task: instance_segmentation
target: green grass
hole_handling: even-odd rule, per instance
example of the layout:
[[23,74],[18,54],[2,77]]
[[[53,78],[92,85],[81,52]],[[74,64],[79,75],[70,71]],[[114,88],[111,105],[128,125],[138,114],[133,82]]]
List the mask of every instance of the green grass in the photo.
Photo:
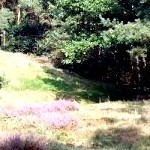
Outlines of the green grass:
[[[3,87],[4,90],[15,91],[24,91],[28,90],[33,91],[48,91],[56,94],[56,98],[72,98],[81,101],[90,101],[99,102],[99,99],[103,98],[107,98],[107,96],[104,83],[102,84],[83,79],[80,77],[72,75],[69,75],[63,72],[63,70],[54,68],[55,67],[47,67],[38,63],[34,60],[27,56],[22,54],[15,54],[1,51],[0,54],[1,55],[0,68],[1,73],[3,73],[8,81],[9,81],[8,84]],[[22,63],[19,63],[19,58]]]

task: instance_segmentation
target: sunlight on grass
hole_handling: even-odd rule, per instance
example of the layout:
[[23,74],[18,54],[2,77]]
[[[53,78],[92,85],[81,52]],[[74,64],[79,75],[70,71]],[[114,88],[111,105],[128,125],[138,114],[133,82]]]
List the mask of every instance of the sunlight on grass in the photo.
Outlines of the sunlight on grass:
[[84,101],[99,101],[99,98],[105,94],[104,90],[102,86],[98,84],[78,77],[71,75],[65,74],[61,69],[57,69],[51,66],[50,67],[46,67],[40,64],[33,59],[26,55],[24,55],[20,53],[12,53],[0,51],[1,60],[0,61],[0,71],[5,77],[8,81],[7,85],[3,86],[3,89],[10,91],[17,91],[19,92],[28,90],[35,91],[48,91],[55,94],[57,99],[62,98],[71,98]]

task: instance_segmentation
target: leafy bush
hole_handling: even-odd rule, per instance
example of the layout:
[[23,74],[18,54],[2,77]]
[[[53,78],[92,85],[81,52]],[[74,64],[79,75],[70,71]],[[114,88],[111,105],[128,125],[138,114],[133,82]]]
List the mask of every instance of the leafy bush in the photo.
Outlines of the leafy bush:
[[0,75],[0,88],[1,88],[6,84],[8,83],[8,79],[7,81],[4,75]]
[[43,33],[44,29],[41,24],[40,24],[38,19],[33,21],[27,18],[24,18],[22,22],[18,25],[10,26],[7,30],[7,31],[9,35],[9,40],[7,46],[8,49],[12,51],[17,51],[25,53],[33,53],[38,54],[39,52],[37,50],[37,40],[41,38],[40,35],[41,34]]
[[25,9],[26,8],[32,8],[30,7],[34,8],[34,10],[38,13],[40,13],[42,10],[42,6],[41,5],[42,1],[40,0],[31,0],[33,1],[27,0],[20,0],[19,3],[20,7]]
[[142,22],[138,20],[136,22],[132,23],[128,23],[124,25],[122,24],[116,25],[114,29],[110,29],[106,31],[103,32],[101,36],[102,38],[102,44],[101,42],[102,47],[106,48],[117,47],[117,45],[122,45],[120,44],[128,45],[132,45],[132,47],[137,46],[144,46],[148,44],[150,40],[150,23],[149,21],[145,22]]
[[[2,8],[4,9],[0,9],[0,21],[1,19],[0,25],[0,29],[4,29],[9,27],[9,23],[12,22],[14,18],[14,16],[13,12],[6,8]],[[9,19],[9,22],[8,21]]]

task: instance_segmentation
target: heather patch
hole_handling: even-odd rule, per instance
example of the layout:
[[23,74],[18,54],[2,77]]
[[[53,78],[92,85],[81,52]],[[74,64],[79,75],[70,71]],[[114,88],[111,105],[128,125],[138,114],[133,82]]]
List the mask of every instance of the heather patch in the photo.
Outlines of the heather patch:
[[51,126],[58,129],[61,128],[63,128],[74,127],[78,125],[78,121],[68,113],[53,112],[51,113],[44,113],[44,114],[40,116],[39,121],[41,123],[45,124],[49,126]]
[[[82,147],[82,150],[87,149],[93,149],[110,150],[114,149],[125,150],[129,149],[134,150],[134,149],[139,150],[149,149],[150,137],[149,139],[150,132],[149,123],[148,119],[146,123],[144,122],[138,122],[140,114],[148,115],[150,109],[148,109],[149,104],[142,106],[138,104],[135,113],[131,111],[126,102],[108,102],[106,103],[98,104],[82,105],[79,111],[73,110],[66,110],[61,111],[57,109],[56,111],[46,111],[42,113],[19,114],[19,115],[13,117],[11,116],[5,116],[0,118],[0,129],[4,134],[4,132],[14,134],[18,133],[21,134],[28,133],[37,134],[44,137],[49,140],[52,140],[52,142],[49,149],[59,150],[65,148],[69,146],[68,150],[75,148],[80,149],[79,147]],[[30,106],[43,106],[51,102],[42,104],[32,105]],[[6,110],[10,111],[14,109],[10,108]],[[58,142],[54,143],[53,144],[53,140]],[[54,102],[50,103],[52,104],[56,103]],[[125,112],[124,109],[128,109]],[[60,101],[56,101],[57,103]],[[126,116],[122,117],[119,116]]]
[[13,136],[8,136],[0,138],[1,139],[0,146],[0,150],[44,150],[49,149],[46,146],[46,141],[45,143],[43,139],[31,136],[25,136],[15,135]]
[[42,127],[46,128],[44,127],[51,129],[49,128],[60,129],[67,129],[77,127],[79,123],[79,121],[68,112],[64,113],[58,112],[51,112],[49,113],[44,113],[41,115],[31,115],[22,117],[22,116],[15,117],[16,121],[18,120],[25,126],[34,127],[38,126]]
[[44,138],[36,136],[30,135],[23,135],[25,134],[20,135],[16,134],[17,135],[11,135],[13,136],[7,135],[3,137],[0,137],[0,150],[79,150],[79,148],[77,148],[73,145],[64,144],[59,142],[55,140],[47,140]]
[[53,102],[49,102],[41,104],[37,104],[27,105],[20,108],[13,109],[7,110],[4,108],[1,110],[1,113],[3,113],[9,116],[27,115],[43,115],[43,113],[56,112],[61,112],[72,111],[79,110],[80,106],[79,108],[79,103],[75,102],[77,101],[71,100],[60,100]]
[[78,123],[76,119],[72,117],[69,113],[70,111],[74,111],[79,110],[79,105],[76,101],[70,100],[57,100],[59,101],[44,103],[45,104],[40,104],[28,105],[21,108],[11,109],[7,109],[3,107],[0,112],[1,117],[5,116],[10,117],[14,117],[21,118],[18,120],[22,120],[22,118],[25,118],[29,116],[33,116],[33,122],[35,122],[37,124],[42,124],[50,126],[56,128],[61,128],[77,126]]

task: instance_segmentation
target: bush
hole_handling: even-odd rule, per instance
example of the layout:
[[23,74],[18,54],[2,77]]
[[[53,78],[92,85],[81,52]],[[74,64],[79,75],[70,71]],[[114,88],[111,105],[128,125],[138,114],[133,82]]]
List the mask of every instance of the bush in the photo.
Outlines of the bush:
[[29,135],[29,136],[24,135],[20,135],[6,136],[4,138],[4,134],[3,137],[0,137],[0,150],[69,150],[73,148],[68,147],[65,145],[61,143],[56,142],[58,141],[54,141],[52,140],[48,141],[42,138],[40,138],[36,136]]
[[[10,22],[13,21],[14,17],[13,11],[12,13],[9,9],[5,8],[2,8],[4,9],[0,9],[0,18],[1,22],[0,23],[0,29],[4,29],[8,27],[9,27],[9,23]],[[7,21],[9,20],[9,22]]]
[[22,137],[19,135],[15,135],[13,136],[6,137],[1,138],[0,145],[0,150],[45,150],[47,149],[46,144],[42,139],[36,137],[36,138],[32,136],[26,136]]
[[5,84],[9,83],[8,82],[5,77],[4,75],[0,75],[0,88],[2,88]]

